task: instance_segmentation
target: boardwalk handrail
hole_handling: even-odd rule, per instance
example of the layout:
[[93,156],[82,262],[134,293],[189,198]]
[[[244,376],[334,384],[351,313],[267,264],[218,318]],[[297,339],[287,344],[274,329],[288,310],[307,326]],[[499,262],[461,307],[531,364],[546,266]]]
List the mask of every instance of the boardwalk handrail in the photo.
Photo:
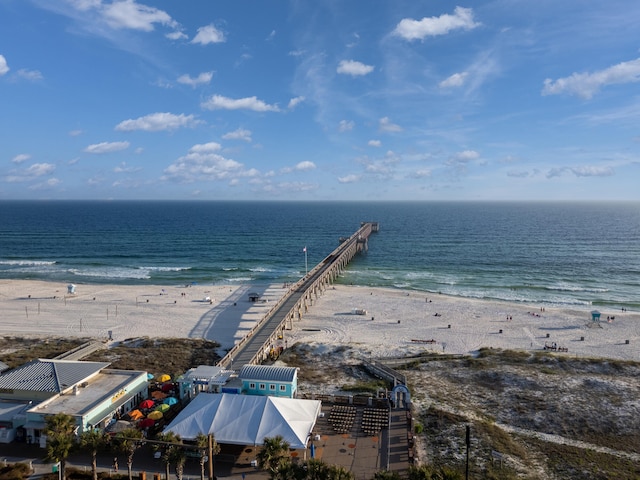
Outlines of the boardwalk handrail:
[[[353,244],[361,241],[366,243],[370,234],[378,228],[377,223],[363,222],[361,226],[356,232],[343,242],[303,277],[290,287],[287,291],[251,329],[241,340],[230,349],[217,365],[223,367],[230,368],[239,351],[243,350],[245,345],[275,314],[280,308],[296,294],[300,294],[301,298],[308,292],[317,288],[326,281],[326,276],[320,274],[324,271],[328,271],[341,263],[347,263],[354,254],[351,250]],[[287,321],[297,306],[293,306],[275,327],[272,334],[283,329]],[[268,340],[254,353],[248,364],[257,364],[265,344],[270,340]]]

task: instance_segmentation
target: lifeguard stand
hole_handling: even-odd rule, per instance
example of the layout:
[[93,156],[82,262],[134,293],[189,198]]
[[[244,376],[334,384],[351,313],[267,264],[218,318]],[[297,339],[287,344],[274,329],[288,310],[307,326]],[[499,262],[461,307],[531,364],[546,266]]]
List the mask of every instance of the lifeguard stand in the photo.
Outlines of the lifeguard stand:
[[591,321],[589,325],[587,326],[592,327],[597,327],[602,328],[601,324],[600,323],[600,318],[601,314],[598,310],[594,310],[592,311],[591,312]]

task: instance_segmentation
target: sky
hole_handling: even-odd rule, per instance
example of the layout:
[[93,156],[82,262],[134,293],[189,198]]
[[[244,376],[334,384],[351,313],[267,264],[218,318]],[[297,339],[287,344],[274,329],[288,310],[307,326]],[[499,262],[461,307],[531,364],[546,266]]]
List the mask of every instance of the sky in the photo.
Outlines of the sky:
[[640,200],[640,3],[636,0],[477,0],[457,3],[440,0],[0,0],[0,199],[278,200],[283,201],[346,200],[364,201],[449,200],[473,201]]

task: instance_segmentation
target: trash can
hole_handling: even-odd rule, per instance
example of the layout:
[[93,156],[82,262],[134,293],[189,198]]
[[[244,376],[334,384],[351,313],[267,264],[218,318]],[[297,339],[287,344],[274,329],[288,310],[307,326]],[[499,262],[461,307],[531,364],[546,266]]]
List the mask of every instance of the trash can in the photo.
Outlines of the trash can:
[[141,471],[139,474],[139,480],[146,480],[146,473],[145,471]]

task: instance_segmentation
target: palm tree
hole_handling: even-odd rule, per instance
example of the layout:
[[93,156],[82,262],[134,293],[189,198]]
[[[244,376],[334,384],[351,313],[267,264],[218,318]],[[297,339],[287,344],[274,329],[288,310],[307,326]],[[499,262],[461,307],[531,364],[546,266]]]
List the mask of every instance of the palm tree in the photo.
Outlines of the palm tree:
[[80,447],[84,450],[88,450],[91,452],[92,460],[91,464],[92,468],[92,476],[93,480],[97,480],[97,452],[108,444],[108,436],[101,430],[96,429],[85,431],[80,435],[79,442]]
[[261,469],[269,471],[273,477],[276,473],[280,464],[289,459],[289,452],[290,444],[281,436],[280,435],[273,437],[264,439],[262,448],[256,458],[258,465]]
[[309,459],[305,464],[306,468],[306,472],[305,479],[312,480],[324,480],[330,478],[329,474],[330,470],[329,466],[321,460],[315,459]]
[[177,480],[182,480],[184,469],[184,465],[186,461],[186,453],[181,443],[177,443],[169,447],[166,453],[167,459],[167,464],[174,464],[176,473]]
[[178,436],[172,432],[169,432],[165,434],[160,433],[155,437],[159,441],[167,443],[165,444],[154,444],[153,449],[157,451],[165,450],[161,457],[161,459],[165,466],[166,480],[169,480],[170,474],[170,466],[173,460],[172,455],[172,451],[173,445],[166,445],[169,444],[181,444],[182,442],[179,436]]
[[116,444],[118,449],[127,455],[128,479],[132,480],[132,471],[133,457],[136,451],[140,446],[141,442],[140,441],[143,437],[142,432],[134,428],[128,428],[116,434],[115,438]]
[[[202,433],[199,433],[196,438],[196,444],[200,450],[200,458],[201,476],[201,480],[204,480],[205,476],[205,460],[209,455],[208,447],[209,445],[209,436]],[[211,434],[212,444],[212,456],[218,455],[220,452],[220,445],[215,441],[215,437]],[[208,460],[212,466],[215,466],[214,458],[209,458]],[[215,478],[215,471],[213,474],[213,478]]]
[[374,480],[400,480],[400,475],[396,472],[389,471],[385,470],[380,470],[374,474]]
[[355,475],[351,472],[342,466],[336,465],[329,465],[329,474],[328,478],[335,480],[355,480]]
[[45,427],[44,432],[47,437],[47,459],[60,463],[60,477],[65,480],[66,461],[75,443],[75,434],[77,427],[74,416],[62,413],[45,417]]

